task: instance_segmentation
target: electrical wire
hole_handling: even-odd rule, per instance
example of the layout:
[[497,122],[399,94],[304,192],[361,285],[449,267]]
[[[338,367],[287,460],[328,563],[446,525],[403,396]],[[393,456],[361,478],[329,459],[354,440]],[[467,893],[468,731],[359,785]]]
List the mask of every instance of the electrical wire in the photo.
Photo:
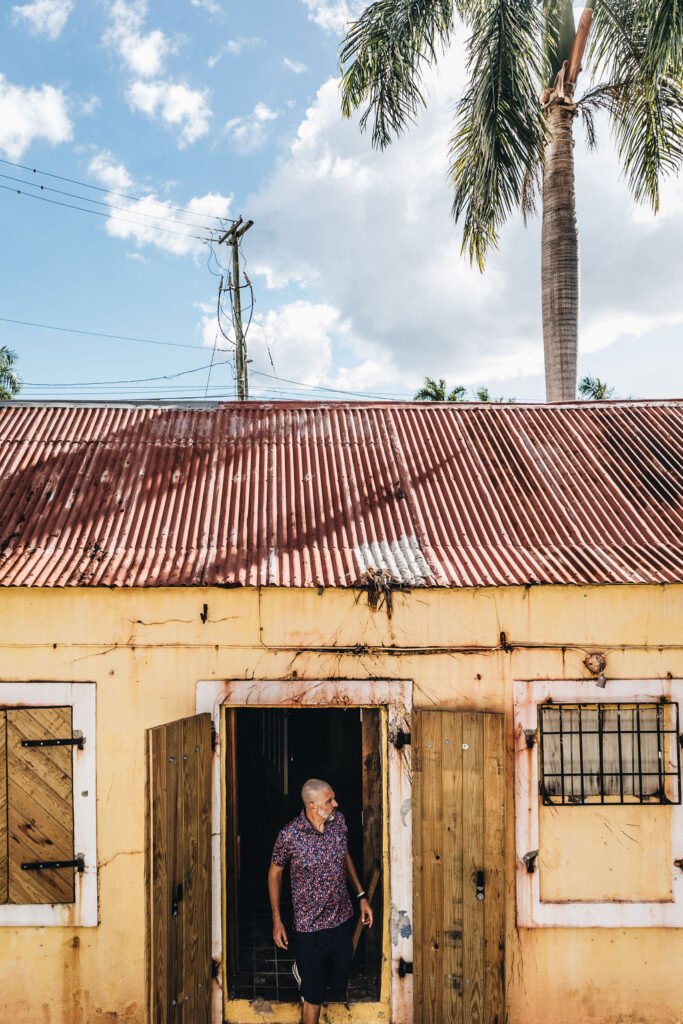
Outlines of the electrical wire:
[[[138,384],[162,380],[172,380],[190,374],[196,373],[206,369],[214,363],[212,357],[212,364],[208,364],[175,373],[149,377],[143,377],[109,381],[91,381],[56,384],[50,383],[23,381],[24,385],[30,387],[79,388],[128,384]],[[230,361],[229,360],[222,360],[215,365],[221,365]]]
[[[22,192],[21,190],[0,184],[0,188],[11,193],[42,201],[63,207],[107,218],[115,221],[119,221],[133,224],[141,227],[150,228],[150,225],[97,210],[93,210],[28,192]],[[194,238],[202,242],[207,242],[212,239],[202,237],[186,232],[178,232],[168,228],[156,227],[153,230],[186,238]]]
[[[16,325],[67,333],[87,336],[110,340],[119,340],[137,343],[169,347],[183,348],[196,350],[205,349],[205,345],[196,345],[184,343],[177,343],[127,336],[121,336],[114,334],[90,331],[26,321],[4,317],[0,317],[0,322]],[[218,351],[226,351],[224,348]]]
[[135,213],[135,217],[144,217],[151,220],[156,225],[170,224],[209,231],[215,230],[205,224],[197,225],[171,218],[160,218],[154,215],[136,211],[130,207],[120,206],[103,200],[91,199],[85,196],[36,183],[28,182],[21,178],[0,173],[0,178],[22,184],[27,185],[28,187],[42,190],[70,198],[76,199],[103,207],[109,210],[116,210]]
[[[196,212],[173,206],[168,207],[163,203],[134,196],[121,192],[52,173],[0,158],[0,163],[27,171],[76,185],[136,202],[147,202],[182,213],[197,216]],[[209,219],[214,219],[221,224],[225,223],[236,224],[234,219],[222,217],[216,215],[206,214]]]

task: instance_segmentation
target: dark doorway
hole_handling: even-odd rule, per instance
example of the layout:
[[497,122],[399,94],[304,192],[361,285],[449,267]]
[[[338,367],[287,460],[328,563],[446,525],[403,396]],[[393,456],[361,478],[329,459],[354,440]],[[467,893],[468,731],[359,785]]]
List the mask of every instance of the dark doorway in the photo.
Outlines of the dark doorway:
[[[227,765],[227,854],[228,986],[229,998],[262,998],[272,1001],[298,1001],[298,993],[292,972],[293,956],[276,948],[272,939],[272,923],[266,881],[274,841],[279,830],[302,810],[300,790],[304,782],[311,777],[326,779],[333,788],[349,829],[349,850],[366,891],[371,892],[375,922],[370,933],[363,929],[357,940],[349,992],[351,1001],[376,1001],[379,997],[381,963],[382,903],[381,871],[382,861],[380,710],[356,707],[347,709],[319,708],[290,709],[264,708],[229,709]],[[288,872],[283,885],[282,916],[289,934],[292,930],[292,915]]]

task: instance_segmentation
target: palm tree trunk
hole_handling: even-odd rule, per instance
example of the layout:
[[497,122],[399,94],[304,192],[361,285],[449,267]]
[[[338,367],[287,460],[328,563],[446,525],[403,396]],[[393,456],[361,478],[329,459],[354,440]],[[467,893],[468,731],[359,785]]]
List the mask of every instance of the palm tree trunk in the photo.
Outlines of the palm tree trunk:
[[550,138],[547,146],[543,179],[542,264],[542,301],[546,388],[547,402],[576,400],[579,296],[579,263],[578,230],[576,217],[572,128],[574,116],[573,105],[552,100],[547,113]]

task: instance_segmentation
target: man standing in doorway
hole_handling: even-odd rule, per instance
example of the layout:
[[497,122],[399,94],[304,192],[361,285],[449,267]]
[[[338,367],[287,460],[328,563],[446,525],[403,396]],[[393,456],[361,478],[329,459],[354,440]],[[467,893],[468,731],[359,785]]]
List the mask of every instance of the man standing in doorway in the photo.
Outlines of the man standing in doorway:
[[373,914],[348,851],[346,825],[330,785],[322,780],[309,779],[302,788],[303,811],[279,832],[274,848],[268,876],[268,884],[273,920],[273,939],[280,949],[289,949],[288,938],[280,914],[280,901],[284,869],[289,863],[294,915],[296,965],[300,975],[303,1000],[303,1024],[317,1024],[328,984],[338,998],[344,999],[353,955],[353,908],[347,885],[347,875],[359,904],[361,920],[368,927],[372,926]]

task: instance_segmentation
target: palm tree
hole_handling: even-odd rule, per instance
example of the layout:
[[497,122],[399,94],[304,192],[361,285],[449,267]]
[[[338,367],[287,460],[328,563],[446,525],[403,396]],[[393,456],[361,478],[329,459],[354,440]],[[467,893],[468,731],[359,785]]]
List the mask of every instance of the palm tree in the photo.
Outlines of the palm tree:
[[[445,379],[441,377],[438,381],[425,376],[425,383],[416,393],[414,397],[415,401],[454,402],[467,402],[467,388],[463,386],[457,386],[448,392]],[[488,389],[485,385],[471,389],[472,401],[501,403],[505,402],[514,403],[516,398],[506,399],[502,396],[493,400]]]
[[598,378],[587,375],[580,380],[578,387],[579,394],[583,399],[590,400],[603,400],[610,399],[614,393],[614,388],[609,386]]
[[447,393],[446,381],[442,378],[437,381],[426,376],[424,386],[419,389],[413,399],[417,401],[456,402],[465,401],[466,388],[462,386],[457,386]]
[[16,353],[8,347],[4,345],[0,347],[0,400],[9,400],[15,397],[22,387],[22,381],[14,370],[13,366],[16,359]]
[[[426,101],[422,89],[423,72],[450,44],[458,17],[470,31],[466,46],[469,83],[456,108],[456,122],[450,149],[450,178],[454,191],[452,214],[463,226],[463,250],[483,270],[488,251],[497,244],[502,225],[518,206],[528,215],[535,207],[535,184],[542,189],[542,304],[547,400],[573,400],[576,396],[579,297],[578,282],[578,240],[574,188],[573,135],[576,113],[582,114],[589,145],[595,145],[594,111],[606,110],[625,177],[634,198],[658,212],[662,177],[677,173],[683,161],[683,3],[679,0],[595,0],[586,6],[575,29],[571,0],[374,0],[350,28],[341,48],[342,112],[347,117],[362,106],[361,130],[372,124],[372,143],[381,150],[413,122]],[[589,34],[592,40],[586,62],[591,84],[579,99],[575,93]]]

